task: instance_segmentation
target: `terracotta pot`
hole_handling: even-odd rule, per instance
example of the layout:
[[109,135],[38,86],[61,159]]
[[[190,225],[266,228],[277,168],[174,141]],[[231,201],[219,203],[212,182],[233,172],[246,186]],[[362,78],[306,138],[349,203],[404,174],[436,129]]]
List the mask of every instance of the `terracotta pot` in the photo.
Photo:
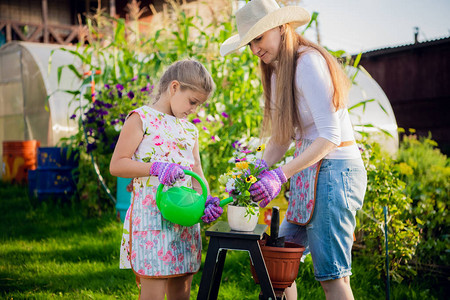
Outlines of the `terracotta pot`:
[[[284,289],[292,285],[298,274],[300,260],[305,249],[305,247],[294,243],[285,242],[285,248],[265,246],[266,240],[260,240],[259,242],[268,273],[274,289]],[[259,284],[259,280],[257,276],[253,265],[251,263],[251,272],[256,283]]]
[[229,204],[227,207],[227,215],[228,223],[231,229],[237,231],[253,231],[257,224],[259,216],[259,207],[255,207],[256,215],[249,215],[245,216],[247,207],[234,206]]

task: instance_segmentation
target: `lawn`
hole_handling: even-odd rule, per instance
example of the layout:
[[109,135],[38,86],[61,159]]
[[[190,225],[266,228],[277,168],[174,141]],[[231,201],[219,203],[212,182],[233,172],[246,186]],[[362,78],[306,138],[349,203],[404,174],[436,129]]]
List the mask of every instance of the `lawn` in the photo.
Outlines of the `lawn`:
[[[0,211],[4,213],[0,221],[0,299],[138,299],[138,292],[132,271],[118,269],[119,246],[121,235],[121,224],[112,212],[97,218],[85,218],[78,212],[77,205],[64,203],[40,203],[28,197],[25,187],[16,186],[0,183]],[[245,252],[229,251],[227,257],[218,299],[258,299],[259,286],[255,285],[251,277],[248,254]],[[354,274],[351,278],[355,299],[385,299],[385,285],[371,266],[370,258],[356,257],[353,263]],[[417,276],[413,282],[391,283],[391,299],[445,299],[447,281],[439,283],[438,279]],[[304,264],[301,264],[297,281],[299,299],[325,299],[324,295],[319,283],[314,280],[312,263],[309,255]],[[196,299],[202,268],[194,277],[190,299]],[[203,234],[204,241],[203,262],[205,257],[207,242]]]

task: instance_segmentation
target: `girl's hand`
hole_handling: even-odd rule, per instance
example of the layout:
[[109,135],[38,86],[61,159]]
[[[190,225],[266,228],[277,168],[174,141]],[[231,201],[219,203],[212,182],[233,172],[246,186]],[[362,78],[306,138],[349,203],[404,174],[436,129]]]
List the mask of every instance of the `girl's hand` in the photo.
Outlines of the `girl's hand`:
[[216,220],[223,212],[223,208],[219,206],[220,202],[219,198],[208,195],[208,196],[205,207],[204,214],[201,218],[205,223],[210,223]]
[[251,195],[253,201],[257,202],[261,201],[259,206],[263,208],[272,200],[278,195],[281,189],[281,185],[288,181],[280,166],[280,168],[270,171],[266,171],[262,173],[259,180],[255,183],[250,186],[249,191]]
[[187,167],[183,167],[175,163],[157,162],[153,162],[150,169],[149,175],[158,176],[159,182],[165,185],[171,186],[179,179],[184,178],[185,174],[182,169],[187,169]]

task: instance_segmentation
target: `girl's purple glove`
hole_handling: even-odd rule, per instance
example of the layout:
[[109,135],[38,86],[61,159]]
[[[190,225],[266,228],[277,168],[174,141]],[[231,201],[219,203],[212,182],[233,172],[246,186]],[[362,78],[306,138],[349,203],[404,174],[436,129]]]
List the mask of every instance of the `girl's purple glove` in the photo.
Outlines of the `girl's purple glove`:
[[253,201],[257,202],[261,201],[259,206],[263,208],[272,200],[278,195],[281,189],[281,185],[288,181],[284,173],[281,169],[281,167],[270,171],[266,171],[262,173],[259,180],[250,186],[249,191],[251,195]]
[[220,202],[219,198],[208,195],[205,207],[204,214],[201,218],[205,223],[210,223],[216,220],[223,212],[223,208],[219,206]]
[[158,176],[159,182],[165,185],[172,186],[178,179],[182,179],[185,175],[182,169],[188,169],[185,167],[183,167],[175,163],[158,162],[154,162],[150,169],[149,175]]

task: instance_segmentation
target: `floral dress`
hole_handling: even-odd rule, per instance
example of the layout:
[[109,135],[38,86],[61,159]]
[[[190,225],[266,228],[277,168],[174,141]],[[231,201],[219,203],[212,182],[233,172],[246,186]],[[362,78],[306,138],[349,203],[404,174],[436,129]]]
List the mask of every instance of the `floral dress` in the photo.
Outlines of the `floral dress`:
[[[198,271],[201,263],[201,240],[199,223],[188,228],[171,222],[163,218],[157,206],[155,197],[157,188],[160,183],[156,176],[134,178],[133,183],[133,195],[132,202],[127,212],[124,223],[120,255],[120,268],[132,268],[135,273],[141,277],[148,278],[156,277],[165,278],[178,276],[188,273],[194,273]],[[144,162],[165,162],[176,163],[192,169],[194,162],[193,149],[198,136],[198,131],[192,123],[160,112],[147,106],[132,111],[139,114],[142,121],[144,134],[143,139],[133,156],[133,160]],[[191,187],[191,178],[187,175],[183,180],[179,180],[175,185]]]

